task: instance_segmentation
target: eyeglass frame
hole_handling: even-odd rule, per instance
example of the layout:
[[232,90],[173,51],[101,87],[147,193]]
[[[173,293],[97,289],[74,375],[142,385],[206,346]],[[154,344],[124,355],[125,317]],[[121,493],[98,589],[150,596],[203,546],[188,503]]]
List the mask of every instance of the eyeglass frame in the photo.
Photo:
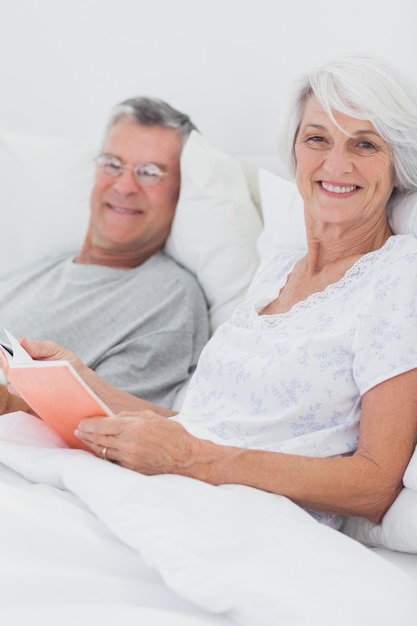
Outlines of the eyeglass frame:
[[[98,174],[111,179],[115,179],[122,175],[127,170],[131,170],[135,181],[138,185],[153,186],[159,184],[168,174],[168,172],[162,170],[160,166],[154,163],[150,162],[141,163],[134,166],[126,164],[118,157],[112,154],[105,153],[97,156],[94,160]],[[157,174],[152,175],[138,172],[138,168],[151,167],[156,168]],[[114,171],[106,170],[106,163],[99,163],[103,159],[108,159],[113,162]],[[111,167],[112,163],[108,161],[107,167]],[[145,176],[144,180],[141,176]],[[150,177],[146,180],[146,176]]]

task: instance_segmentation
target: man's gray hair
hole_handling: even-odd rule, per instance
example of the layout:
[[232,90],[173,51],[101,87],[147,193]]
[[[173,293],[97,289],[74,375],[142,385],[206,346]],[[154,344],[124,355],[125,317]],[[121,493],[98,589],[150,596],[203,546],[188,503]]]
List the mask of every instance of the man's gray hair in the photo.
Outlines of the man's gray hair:
[[115,106],[111,112],[109,121],[106,130],[106,135],[120,119],[126,118],[130,119],[140,125],[151,127],[157,127],[173,129],[177,131],[181,138],[183,146],[192,130],[197,130],[189,116],[177,110],[166,102],[160,99],[148,97],[134,97],[121,102]]

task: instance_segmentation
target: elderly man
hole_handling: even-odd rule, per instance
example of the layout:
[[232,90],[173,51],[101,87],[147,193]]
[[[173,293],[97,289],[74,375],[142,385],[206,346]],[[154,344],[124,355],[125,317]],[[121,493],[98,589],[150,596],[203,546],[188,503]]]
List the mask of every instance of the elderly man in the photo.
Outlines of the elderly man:
[[[204,296],[194,277],[161,251],[172,225],[180,189],[180,157],[183,144],[194,126],[188,117],[161,100],[134,97],[116,106],[108,124],[101,152],[96,160],[96,175],[91,194],[89,226],[81,249],[71,257],[47,259],[0,281],[0,324],[19,337],[50,338],[79,354],[87,364],[106,380],[130,393],[170,407],[178,390],[194,370],[200,352],[208,337],[208,318]],[[0,396],[0,413],[26,407],[21,400],[9,395],[3,386]]]

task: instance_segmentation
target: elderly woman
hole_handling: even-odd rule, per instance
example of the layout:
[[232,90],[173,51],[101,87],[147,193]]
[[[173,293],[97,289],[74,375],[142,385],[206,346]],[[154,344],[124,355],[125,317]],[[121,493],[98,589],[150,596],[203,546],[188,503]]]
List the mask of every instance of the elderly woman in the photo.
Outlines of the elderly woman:
[[387,206],[395,195],[417,190],[417,103],[397,79],[374,59],[347,57],[304,77],[289,108],[290,116],[284,125],[287,160],[293,168],[304,203],[308,248],[306,254],[282,252],[260,269],[243,304],[217,332],[205,347],[179,415],[126,395],[107,384],[74,357],[50,342],[23,342],[34,358],[69,358],[87,382],[113,410],[122,411],[116,419],[96,418],[81,422],[77,435],[98,455],[145,474],[174,473],[215,484],[239,483],[286,496],[330,526],[339,527],[344,515],[359,515],[378,522],[401,490],[402,476],[417,442],[417,241],[412,235],[394,236],[387,220]]

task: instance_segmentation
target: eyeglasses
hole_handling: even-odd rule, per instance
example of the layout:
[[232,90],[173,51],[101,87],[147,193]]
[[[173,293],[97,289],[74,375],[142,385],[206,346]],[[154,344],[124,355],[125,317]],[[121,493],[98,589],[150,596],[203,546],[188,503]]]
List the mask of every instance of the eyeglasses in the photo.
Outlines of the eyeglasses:
[[121,175],[126,170],[131,170],[136,182],[142,185],[147,185],[149,186],[158,184],[167,174],[167,172],[163,171],[159,166],[153,163],[145,163],[134,166],[123,164],[119,158],[113,155],[105,154],[98,156],[95,160],[97,171],[100,175],[112,178],[116,178]]

